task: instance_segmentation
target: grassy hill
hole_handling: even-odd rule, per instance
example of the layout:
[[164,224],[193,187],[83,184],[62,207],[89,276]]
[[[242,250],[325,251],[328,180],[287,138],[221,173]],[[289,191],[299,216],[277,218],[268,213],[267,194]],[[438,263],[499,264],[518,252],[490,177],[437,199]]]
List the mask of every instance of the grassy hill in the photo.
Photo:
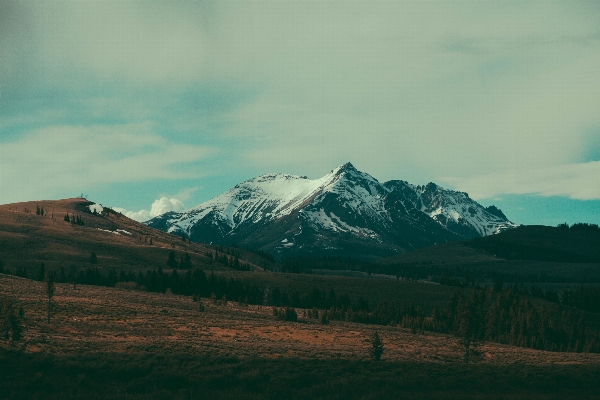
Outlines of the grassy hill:
[[590,230],[565,229],[542,226],[522,226],[496,235],[464,241],[441,244],[380,260],[375,263],[381,272],[403,274],[422,278],[433,275],[438,277],[445,273],[453,276],[468,277],[489,282],[502,275],[505,282],[553,283],[600,283],[600,231]]
[[[101,214],[92,214],[87,206],[93,203],[81,198],[74,198],[55,201],[37,201],[4,205],[0,205],[0,259],[6,267],[14,269],[19,268],[37,268],[43,261],[50,269],[61,267],[69,269],[77,269],[91,267],[90,258],[93,251],[97,256],[97,267],[101,269],[133,269],[137,270],[165,268],[169,253],[173,251],[179,257],[187,253],[190,257],[193,266],[214,269],[229,269],[206,255],[217,251],[214,247],[190,242],[179,237],[152,228],[132,220],[117,212],[107,209]],[[258,264],[263,264],[267,261],[255,254],[237,248],[235,252],[243,262],[249,264],[251,268],[258,268]],[[71,219],[75,218],[83,222],[79,224],[65,221],[66,214]],[[44,215],[37,215],[36,210],[44,208]]]

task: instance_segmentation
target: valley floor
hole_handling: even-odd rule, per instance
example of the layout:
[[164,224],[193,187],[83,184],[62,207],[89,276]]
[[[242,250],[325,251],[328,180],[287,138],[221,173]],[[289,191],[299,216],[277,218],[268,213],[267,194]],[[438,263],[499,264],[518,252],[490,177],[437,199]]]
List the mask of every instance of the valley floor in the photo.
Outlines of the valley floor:
[[[24,309],[23,322],[25,326],[22,340],[13,345],[0,342],[0,398],[66,398],[81,394],[80,382],[85,391],[103,387],[110,392],[105,397],[157,395],[166,391],[163,397],[196,398],[193,390],[207,386],[216,398],[263,397],[272,398],[282,390],[290,389],[290,397],[337,397],[331,392],[314,393],[325,378],[336,388],[345,381],[374,385],[372,391],[356,389],[350,397],[369,398],[383,387],[406,390],[416,397],[430,393],[438,381],[445,381],[447,390],[442,390],[436,397],[475,397],[494,388],[498,398],[503,398],[510,387],[521,388],[525,397],[580,397],[597,398],[600,354],[554,353],[519,348],[492,343],[480,343],[470,365],[461,364],[462,348],[455,337],[433,333],[417,334],[394,327],[376,327],[384,343],[384,353],[380,363],[369,361],[370,339],[374,331],[374,326],[335,321],[321,326],[317,320],[305,318],[302,310],[298,309],[299,322],[283,322],[272,315],[272,308],[234,303],[216,304],[207,299],[197,302],[188,297],[92,286],[57,284],[51,321],[47,323],[43,283],[0,274],[0,293],[17,301]],[[143,377],[154,376],[161,359],[174,366],[160,376],[177,375],[182,382],[172,387],[148,383]],[[110,367],[116,363],[132,366],[121,378],[113,376]],[[484,379],[473,386],[480,388],[471,394],[467,378],[465,386],[455,386],[470,375]],[[414,382],[423,382],[423,388],[403,386],[407,376],[412,376]],[[304,386],[285,386],[285,380],[309,379]],[[560,383],[560,377],[574,377],[575,386]],[[110,388],[99,385],[98,378],[112,382]],[[67,382],[62,390],[50,377]],[[201,373],[204,384],[191,378]]]

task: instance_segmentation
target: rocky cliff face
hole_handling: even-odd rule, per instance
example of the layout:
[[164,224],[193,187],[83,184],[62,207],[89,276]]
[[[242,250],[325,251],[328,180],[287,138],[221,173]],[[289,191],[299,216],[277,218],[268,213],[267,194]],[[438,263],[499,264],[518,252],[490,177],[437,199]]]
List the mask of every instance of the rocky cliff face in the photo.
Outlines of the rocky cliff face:
[[368,174],[358,171],[348,162],[319,179],[311,180],[305,177],[282,174],[268,174],[239,184],[222,194],[196,207],[181,213],[171,212],[148,221],[147,225],[176,234],[184,233],[193,241],[218,244],[235,243],[268,251],[281,257],[307,255],[338,255],[371,259],[391,255],[442,242],[494,234],[516,226],[495,207],[486,209],[463,193],[444,189],[432,183],[420,187],[403,181],[390,181],[382,184]]

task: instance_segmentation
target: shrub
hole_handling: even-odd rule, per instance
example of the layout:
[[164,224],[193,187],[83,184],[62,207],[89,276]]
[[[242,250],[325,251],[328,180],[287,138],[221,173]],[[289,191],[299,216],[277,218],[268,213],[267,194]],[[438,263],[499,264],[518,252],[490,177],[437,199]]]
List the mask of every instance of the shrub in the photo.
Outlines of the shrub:
[[378,331],[374,331],[374,333],[371,339],[371,342],[372,346],[370,350],[370,354],[372,359],[376,361],[380,360],[381,357],[383,353],[383,347],[384,349],[383,343],[378,333]]

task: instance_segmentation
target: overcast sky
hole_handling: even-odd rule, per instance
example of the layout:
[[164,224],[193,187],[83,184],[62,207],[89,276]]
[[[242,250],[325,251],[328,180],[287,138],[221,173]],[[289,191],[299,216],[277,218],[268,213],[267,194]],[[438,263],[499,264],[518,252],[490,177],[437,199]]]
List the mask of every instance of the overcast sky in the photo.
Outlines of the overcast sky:
[[432,181],[444,187],[464,191],[485,205],[496,204],[516,223],[600,222],[600,2],[455,2],[305,2],[29,2],[0,0],[0,203],[87,195],[90,200],[126,210],[140,220],[168,210],[190,208],[220,193],[239,182],[268,172],[284,172],[318,178],[347,161],[381,181],[400,179],[421,185]]

